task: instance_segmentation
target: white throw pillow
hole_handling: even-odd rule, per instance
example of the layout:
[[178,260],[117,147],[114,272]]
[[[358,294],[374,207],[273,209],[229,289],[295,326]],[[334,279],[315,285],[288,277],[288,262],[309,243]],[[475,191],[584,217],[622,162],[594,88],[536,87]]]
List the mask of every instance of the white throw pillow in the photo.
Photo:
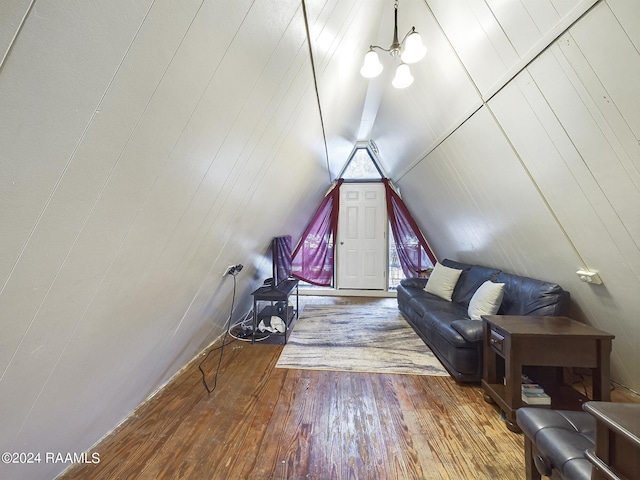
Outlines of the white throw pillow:
[[476,291],[469,302],[468,313],[469,317],[473,320],[482,320],[481,315],[495,315],[499,309],[502,302],[504,291],[504,283],[494,283],[490,281],[485,281]]
[[451,302],[453,291],[462,272],[462,270],[455,269],[444,266],[437,262],[434,268],[425,287],[425,291]]

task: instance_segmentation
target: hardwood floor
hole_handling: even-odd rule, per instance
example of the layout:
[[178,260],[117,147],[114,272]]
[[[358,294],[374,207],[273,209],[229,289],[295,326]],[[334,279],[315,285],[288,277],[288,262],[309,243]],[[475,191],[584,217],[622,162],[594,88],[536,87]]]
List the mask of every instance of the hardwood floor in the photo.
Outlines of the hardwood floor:
[[[524,479],[523,436],[507,431],[495,407],[484,402],[479,385],[459,385],[449,377],[368,374],[284,369],[274,368],[282,347],[235,341],[225,347],[216,389],[209,395],[202,385],[198,365],[202,355],[161,392],[137,410],[135,414],[92,451],[100,454],[100,464],[78,465],[59,478],[64,480],[85,479],[457,479]],[[372,302],[368,299],[315,298],[305,300],[317,303]],[[212,385],[218,356],[213,353],[204,365]],[[395,299],[381,299],[376,302],[395,302]]]

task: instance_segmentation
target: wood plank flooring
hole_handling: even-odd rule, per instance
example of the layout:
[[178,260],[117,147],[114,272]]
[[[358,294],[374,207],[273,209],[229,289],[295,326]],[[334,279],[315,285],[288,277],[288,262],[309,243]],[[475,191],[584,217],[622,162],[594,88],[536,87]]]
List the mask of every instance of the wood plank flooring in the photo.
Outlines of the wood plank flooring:
[[[494,406],[484,403],[479,385],[459,385],[449,377],[388,375],[281,369],[274,368],[282,347],[277,345],[256,345],[235,341],[225,347],[216,389],[209,395],[202,385],[198,365],[202,356],[93,450],[100,454],[100,464],[77,465],[58,478],[65,480],[86,479],[348,479],[524,479],[523,437],[507,430]],[[305,300],[317,303],[363,302],[363,307],[372,299],[314,298]],[[215,351],[203,366],[212,385],[218,357]],[[395,302],[395,299],[382,299],[375,302]]]

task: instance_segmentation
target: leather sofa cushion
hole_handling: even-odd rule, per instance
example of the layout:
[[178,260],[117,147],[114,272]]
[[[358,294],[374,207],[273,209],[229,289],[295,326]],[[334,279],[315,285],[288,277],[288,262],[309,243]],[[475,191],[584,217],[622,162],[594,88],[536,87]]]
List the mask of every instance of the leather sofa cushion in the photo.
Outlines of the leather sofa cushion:
[[451,326],[452,323],[461,318],[457,312],[428,312],[422,319],[431,331],[434,338],[438,336],[454,347],[459,348],[471,348],[472,346],[458,331]]
[[461,334],[464,339],[469,342],[480,342],[483,338],[483,326],[482,321],[470,320],[456,320],[451,323],[451,327]]
[[405,287],[413,288],[424,289],[427,283],[428,279],[420,277],[410,277],[401,279],[400,284]]
[[445,266],[456,269],[465,271],[469,269],[469,268],[473,265],[455,261],[450,259],[445,259],[440,262],[440,263]]
[[500,272],[497,276],[496,282],[505,284],[503,300],[498,315],[528,315],[551,316],[564,316],[568,314],[569,300],[569,292],[565,291],[557,284],[511,274]]
[[398,302],[398,304],[405,303],[409,303],[410,299],[417,295],[419,291],[420,292],[427,293],[420,289],[411,287],[407,287],[401,284],[397,286],[396,291]]
[[[467,315],[466,309],[455,303],[447,301],[429,293],[422,291],[414,291],[409,302],[410,307],[420,315],[430,314],[434,313],[437,318],[441,314],[450,313],[457,319],[461,319],[468,318]],[[444,319],[440,321],[445,321]]]
[[446,368],[457,378],[461,375],[470,377],[464,381],[479,381],[479,376],[478,351],[477,344],[473,344],[465,343],[464,345],[454,344],[450,341],[441,335],[431,335],[427,343]]
[[450,343],[459,347],[469,347],[468,342],[476,343],[482,339],[482,322],[470,320],[468,316],[467,308],[456,303],[447,301],[417,288],[399,287],[398,292],[399,300],[408,304],[410,308],[418,318],[414,320],[418,327],[431,332],[436,332],[443,337]]
[[468,320],[466,309],[452,302],[447,301],[429,293],[415,289],[411,289],[412,296],[408,301],[409,308],[417,314],[413,316],[414,322],[418,328],[428,333],[429,338],[436,334],[445,338],[447,342],[459,347],[468,347],[467,342],[458,331],[451,327],[451,323],[457,320]]
[[463,271],[457,283],[452,296],[452,301],[468,308],[470,300],[478,288],[487,280],[495,281],[500,271],[498,269],[476,265],[471,265],[462,263],[447,259],[444,259],[442,264],[451,268],[455,268]]
[[592,467],[590,462],[584,457],[584,450],[594,447],[596,422],[594,417],[585,412],[555,410],[540,408],[525,407],[517,410],[516,415],[517,422],[523,432],[532,442],[544,458],[549,461],[551,467],[559,472],[565,479],[584,480],[590,480]]

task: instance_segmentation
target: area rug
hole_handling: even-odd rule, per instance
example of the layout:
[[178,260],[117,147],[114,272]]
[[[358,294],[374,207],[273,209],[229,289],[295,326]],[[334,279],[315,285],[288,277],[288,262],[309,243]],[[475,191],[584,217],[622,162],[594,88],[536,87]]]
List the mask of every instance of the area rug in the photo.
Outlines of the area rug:
[[306,305],[302,311],[275,367],[282,368],[398,374],[444,376],[449,375],[440,362],[402,316],[397,308],[389,307],[354,305]]

